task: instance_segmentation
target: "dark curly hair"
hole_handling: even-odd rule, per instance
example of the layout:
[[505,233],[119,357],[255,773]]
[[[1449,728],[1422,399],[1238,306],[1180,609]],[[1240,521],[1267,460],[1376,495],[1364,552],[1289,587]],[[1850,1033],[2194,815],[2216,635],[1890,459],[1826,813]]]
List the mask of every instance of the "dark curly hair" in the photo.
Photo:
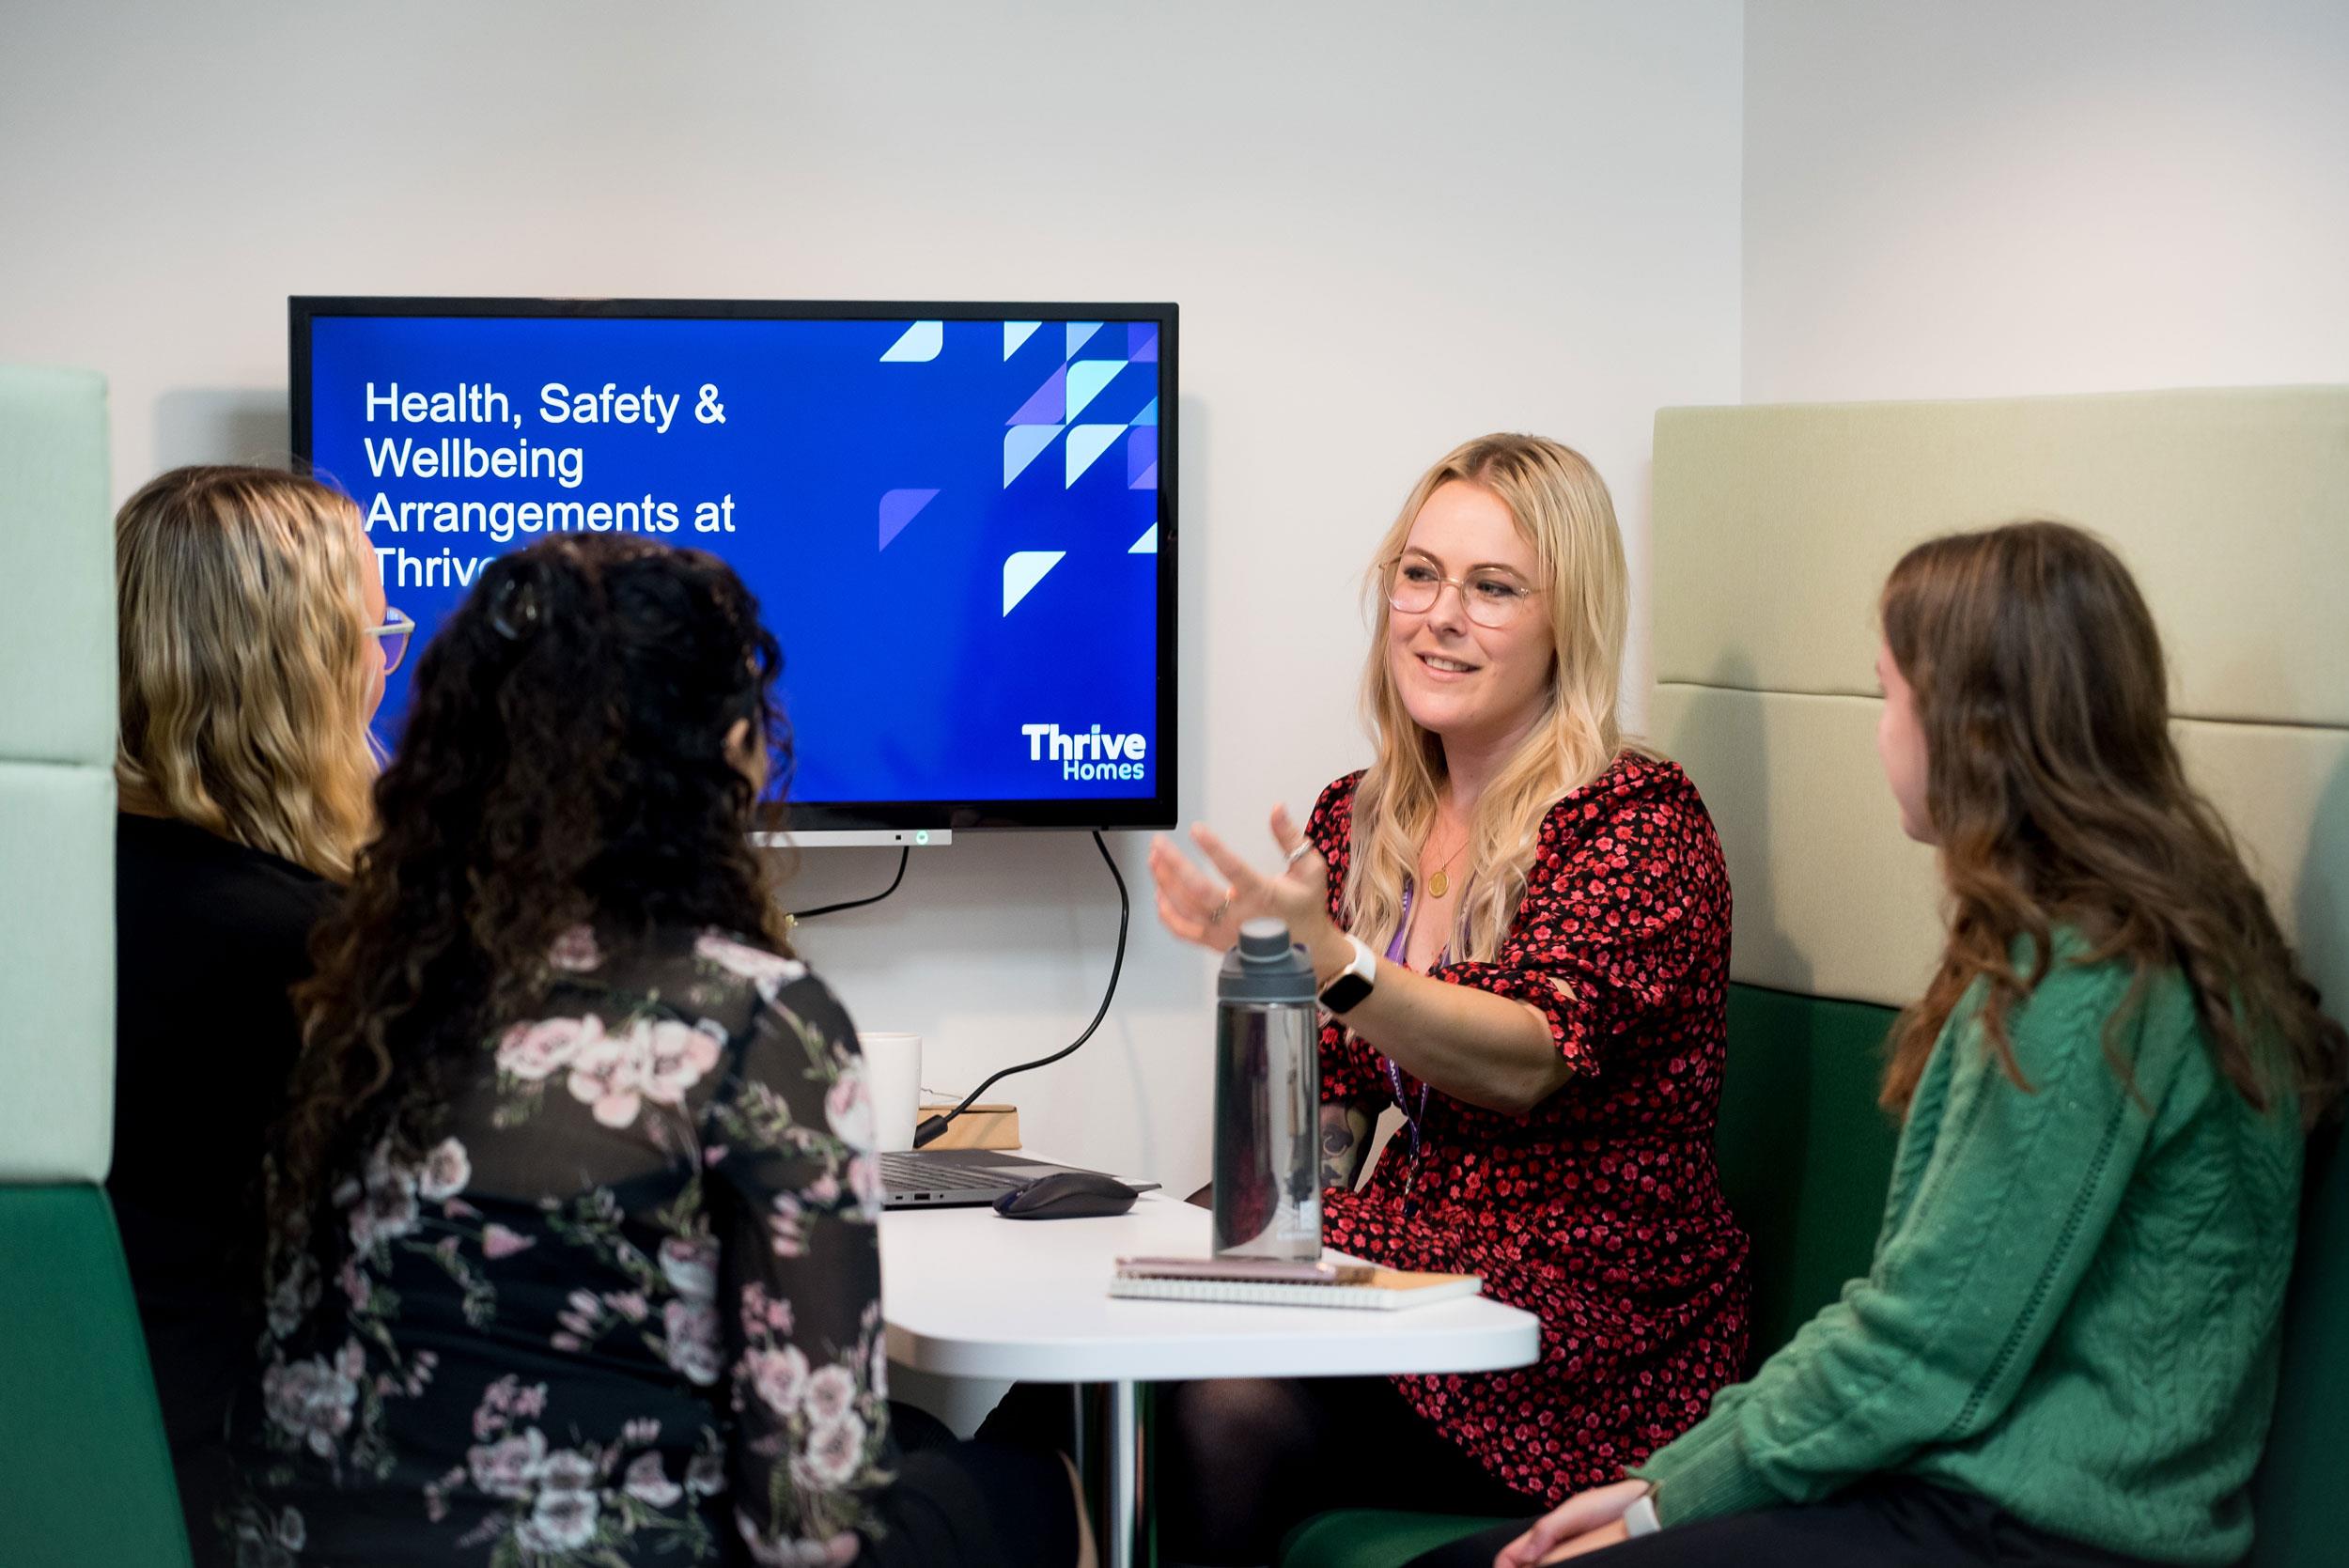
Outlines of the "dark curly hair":
[[748,838],[756,793],[728,747],[728,735],[743,721],[767,748],[776,788],[788,773],[789,739],[772,691],[782,657],[744,583],[717,557],[624,535],[556,536],[492,562],[420,657],[398,751],[375,787],[378,836],[361,851],[347,895],[312,939],[316,975],[294,992],[305,1036],[278,1143],[270,1207],[272,1232],[286,1236],[387,1133],[401,1146],[417,1143],[495,1023],[517,1014],[550,984],[549,948],[562,933],[589,923],[603,943],[622,947],[663,925],[715,926],[760,936],[779,952],[790,952],[767,866]]

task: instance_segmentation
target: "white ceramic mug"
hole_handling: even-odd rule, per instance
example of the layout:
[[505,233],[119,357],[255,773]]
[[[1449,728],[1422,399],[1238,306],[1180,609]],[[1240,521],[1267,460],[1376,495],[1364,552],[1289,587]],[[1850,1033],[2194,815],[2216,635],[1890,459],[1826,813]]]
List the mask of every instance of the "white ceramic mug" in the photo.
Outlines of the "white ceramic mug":
[[919,1113],[922,1035],[906,1032],[859,1032],[859,1040],[875,1122],[877,1148],[881,1152],[912,1150]]

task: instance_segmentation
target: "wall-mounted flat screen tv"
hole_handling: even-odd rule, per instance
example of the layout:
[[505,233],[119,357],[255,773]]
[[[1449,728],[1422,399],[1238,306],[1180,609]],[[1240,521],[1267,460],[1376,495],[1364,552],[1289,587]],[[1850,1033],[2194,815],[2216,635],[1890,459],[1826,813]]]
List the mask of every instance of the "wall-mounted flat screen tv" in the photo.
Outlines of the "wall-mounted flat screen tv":
[[[290,303],[292,440],[296,458],[358,501],[388,599],[428,637],[489,559],[555,532],[625,531],[723,555],[750,585],[786,652],[783,688],[797,754],[786,802],[767,806],[768,826],[803,834],[831,831],[1171,826],[1174,821],[1176,307],[1167,303],[994,303],[294,297]],[[411,661],[393,675],[377,728],[396,746]]]

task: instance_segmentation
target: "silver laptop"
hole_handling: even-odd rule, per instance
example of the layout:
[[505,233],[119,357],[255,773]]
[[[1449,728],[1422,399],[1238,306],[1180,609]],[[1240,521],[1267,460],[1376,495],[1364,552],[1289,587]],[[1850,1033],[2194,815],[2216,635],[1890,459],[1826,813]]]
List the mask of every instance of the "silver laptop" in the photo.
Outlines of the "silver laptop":
[[[1010,1154],[985,1150],[928,1150],[880,1154],[886,1208],[924,1206],[972,1206],[990,1204],[1001,1195],[1020,1188],[1047,1174],[1079,1168],[1047,1163]],[[1159,1184],[1148,1182],[1128,1182],[1138,1190],[1153,1190]]]

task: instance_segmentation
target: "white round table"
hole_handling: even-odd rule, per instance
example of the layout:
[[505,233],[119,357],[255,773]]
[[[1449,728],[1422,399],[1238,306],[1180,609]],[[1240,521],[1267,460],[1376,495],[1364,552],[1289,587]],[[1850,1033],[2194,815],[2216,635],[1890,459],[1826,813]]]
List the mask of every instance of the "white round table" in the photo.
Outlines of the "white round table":
[[1206,1256],[1209,1245],[1207,1211],[1153,1192],[1125,1217],[1013,1222],[986,1208],[892,1209],[881,1220],[883,1309],[891,1360],[936,1375],[1075,1385],[1081,1412],[1078,1459],[1092,1496],[1104,1558],[1114,1568],[1146,1562],[1150,1515],[1138,1386],[1154,1382],[1239,1376],[1323,1376],[1490,1371],[1530,1364],[1538,1355],[1538,1321],[1529,1313],[1480,1297],[1393,1312],[1126,1300],[1106,1294],[1116,1259],[1130,1255]]

